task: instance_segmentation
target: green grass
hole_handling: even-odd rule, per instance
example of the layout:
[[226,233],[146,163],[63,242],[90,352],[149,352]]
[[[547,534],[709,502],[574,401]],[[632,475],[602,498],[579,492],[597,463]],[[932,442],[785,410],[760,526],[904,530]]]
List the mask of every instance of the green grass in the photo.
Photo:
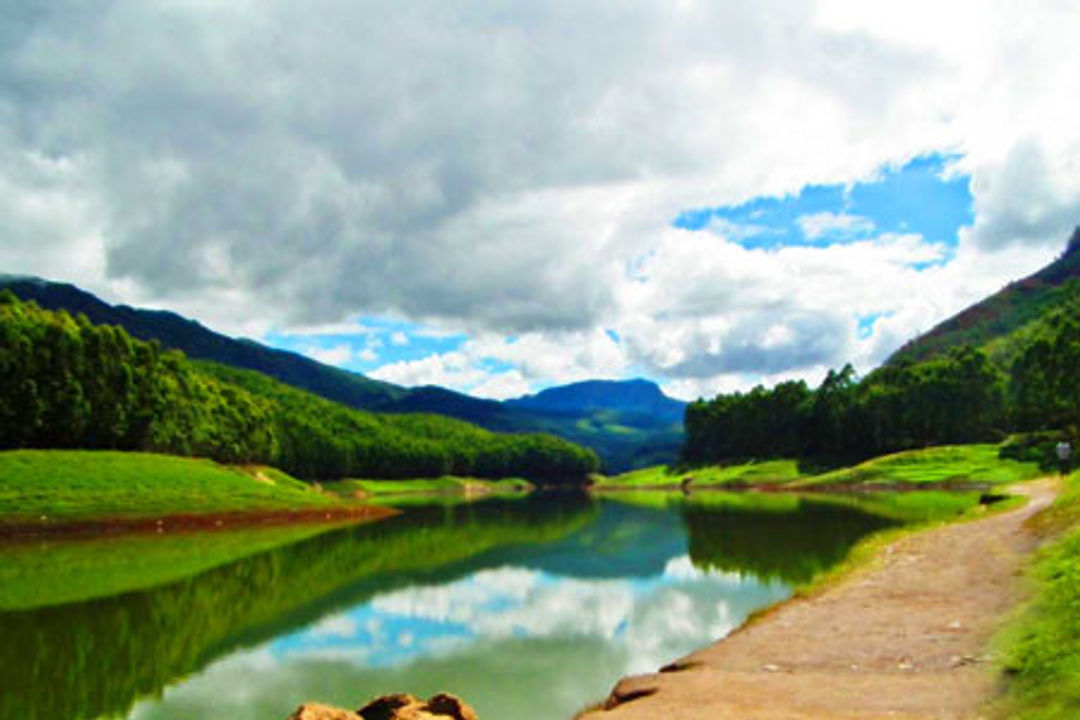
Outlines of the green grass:
[[924,523],[957,518],[978,506],[980,493],[927,490],[916,492],[834,493],[793,492],[775,493],[757,493],[714,491],[686,495],[680,492],[657,490],[628,490],[607,496],[611,500],[636,506],[657,508],[680,507],[698,507],[720,510],[724,509],[756,512],[793,513],[806,501],[840,507],[849,507],[864,513],[903,523]]
[[322,484],[323,489],[341,497],[352,498],[377,499],[381,496],[423,495],[480,496],[516,494],[530,491],[533,486],[525,480],[518,478],[508,478],[495,481],[468,477],[444,476],[437,478],[422,478],[402,480],[362,479],[352,479]]
[[1000,717],[1015,720],[1071,720],[1080,714],[1080,472],[1071,475],[1064,490],[1052,507],[1034,518],[1032,524],[1037,531],[1052,541],[1039,552],[1031,570],[1035,591],[1033,599],[1009,624],[997,639],[1007,677],[1007,690],[997,710]]
[[685,479],[691,478],[692,487],[732,485],[783,484],[805,477],[795,460],[780,459],[720,466],[711,466],[676,472],[665,466],[654,466],[614,476],[597,478],[598,487],[612,486],[617,487],[678,487]]
[[19,450],[0,452],[0,524],[13,524],[45,522],[76,521],[110,518],[132,519],[182,514],[271,511],[340,507],[345,503],[339,498],[322,493],[272,468],[223,466],[211,461],[153,454],[105,451]]
[[953,483],[1006,484],[1034,478],[1041,474],[1035,463],[998,459],[998,445],[978,444],[946,446],[909,451],[878,457],[855,466],[805,478],[796,484],[805,487],[820,485],[928,485]]
[[950,445],[941,447],[899,452],[826,473],[815,473],[802,469],[796,460],[773,460],[726,465],[716,465],[677,472],[666,466],[659,465],[610,477],[596,476],[596,487],[600,489],[620,489],[677,488],[689,477],[691,488],[718,487],[752,487],[758,485],[773,485],[810,490],[823,486],[849,486],[853,489],[868,486],[903,488],[942,485],[1007,485],[1040,476],[1038,463],[999,459],[997,445]]
[[875,458],[852,467],[821,473],[801,469],[797,461],[783,459],[699,468],[675,472],[666,466],[656,466],[611,477],[597,478],[597,487],[645,488],[650,487],[678,487],[687,478],[692,478],[691,487],[725,486],[783,485],[808,489],[819,485],[871,485],[898,486],[948,484],[1007,484],[1037,477],[1040,473],[1036,463],[998,459],[998,445],[980,444],[948,446],[908,451]]

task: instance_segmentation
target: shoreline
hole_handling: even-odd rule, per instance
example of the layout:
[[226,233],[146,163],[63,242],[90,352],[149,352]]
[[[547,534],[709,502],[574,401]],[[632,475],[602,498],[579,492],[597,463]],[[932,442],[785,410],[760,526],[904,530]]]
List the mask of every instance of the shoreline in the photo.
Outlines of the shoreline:
[[203,513],[182,513],[156,516],[134,517],[112,516],[76,520],[40,521],[0,523],[0,541],[40,537],[57,537],[72,538],[130,534],[134,535],[185,532],[224,531],[261,526],[265,527],[296,524],[349,524],[376,521],[399,513],[393,508],[371,505],[350,507],[309,508],[297,510],[230,511]]
[[989,492],[1002,488],[991,483],[963,482],[903,483],[838,483],[815,485],[797,485],[788,483],[716,484],[684,486],[680,484],[623,485],[611,484],[586,487],[589,493],[601,495],[609,493],[636,492],[656,492],[675,493],[690,496],[696,493],[709,492],[727,492],[740,493],[757,492],[773,494],[785,493],[810,495],[815,494],[867,494],[890,492],[896,493],[937,491],[958,492]]
[[603,702],[581,712],[577,720],[635,720],[649,718],[751,717],[761,720],[816,720],[888,718],[976,718],[998,695],[1000,680],[988,645],[1005,618],[1024,598],[1026,589],[1020,574],[1039,541],[1024,522],[1050,504],[1057,491],[1054,480],[1045,478],[1009,488],[1029,501],[983,517],[926,528],[874,546],[870,556],[817,582],[783,602],[761,611],[732,633],[652,673],[622,678]]

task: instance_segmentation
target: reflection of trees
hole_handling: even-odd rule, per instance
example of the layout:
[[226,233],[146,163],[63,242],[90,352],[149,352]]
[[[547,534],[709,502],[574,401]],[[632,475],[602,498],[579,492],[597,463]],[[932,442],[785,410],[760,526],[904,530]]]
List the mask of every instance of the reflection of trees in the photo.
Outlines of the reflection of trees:
[[251,645],[313,621],[339,607],[357,604],[375,593],[414,583],[455,579],[464,573],[460,562],[502,545],[553,541],[587,524],[595,512],[591,505],[567,498],[552,502],[492,501],[463,506],[422,508],[382,523],[356,527],[280,548],[155,589],[81,603],[0,614],[0,668],[0,707],[15,708],[25,719],[92,718],[126,712],[139,697],[158,693],[170,682],[239,647]]
[[807,582],[817,573],[842,560],[856,541],[870,533],[898,523],[831,503],[800,500],[787,510],[756,510],[746,507],[717,507],[686,505],[683,514],[689,536],[689,550],[692,561],[696,567],[749,574],[765,579],[775,579],[794,584]]

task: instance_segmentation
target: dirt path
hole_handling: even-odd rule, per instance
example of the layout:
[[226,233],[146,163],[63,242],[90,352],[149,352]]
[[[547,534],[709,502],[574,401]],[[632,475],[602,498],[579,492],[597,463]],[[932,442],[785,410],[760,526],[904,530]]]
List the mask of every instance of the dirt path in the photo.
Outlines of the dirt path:
[[1057,484],[1042,479],[1015,489],[1031,499],[1024,507],[972,522],[953,525],[903,538],[887,547],[870,567],[812,597],[790,601],[757,622],[674,664],[675,670],[623,679],[613,691],[607,711],[595,711],[582,716],[590,720],[684,719],[799,720],[982,718],[981,709],[996,693],[996,677],[985,653],[987,644],[1003,615],[1023,597],[1022,562],[1038,543],[1022,523],[1053,500]]

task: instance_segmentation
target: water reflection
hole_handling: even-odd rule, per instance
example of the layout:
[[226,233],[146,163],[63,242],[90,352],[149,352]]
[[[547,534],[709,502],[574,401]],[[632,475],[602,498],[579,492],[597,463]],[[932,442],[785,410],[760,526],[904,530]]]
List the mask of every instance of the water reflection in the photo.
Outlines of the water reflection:
[[[238,719],[283,717],[290,708],[311,697],[351,706],[369,695],[398,690],[427,694],[449,689],[467,696],[484,717],[565,718],[605,692],[619,675],[650,669],[731,630],[752,611],[785,597],[791,584],[838,560],[860,536],[899,521],[883,512],[868,514],[848,505],[808,500],[783,505],[771,500],[730,500],[613,502],[565,495],[521,501],[493,500],[466,506],[417,508],[387,522],[330,533],[285,545],[167,584],[83,602],[0,613],[0,707],[18,707],[23,718],[91,718],[122,715],[141,718],[192,718],[222,714]],[[38,568],[33,582],[63,585],[65,567]],[[5,556],[0,552],[0,578],[5,576]]]

